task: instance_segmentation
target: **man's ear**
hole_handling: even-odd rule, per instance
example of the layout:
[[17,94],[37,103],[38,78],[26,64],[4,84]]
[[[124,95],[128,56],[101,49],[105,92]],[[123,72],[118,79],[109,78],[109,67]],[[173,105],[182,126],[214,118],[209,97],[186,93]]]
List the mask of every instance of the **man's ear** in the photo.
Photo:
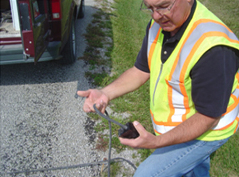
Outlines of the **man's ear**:
[[187,0],[188,3],[192,6],[195,0]]

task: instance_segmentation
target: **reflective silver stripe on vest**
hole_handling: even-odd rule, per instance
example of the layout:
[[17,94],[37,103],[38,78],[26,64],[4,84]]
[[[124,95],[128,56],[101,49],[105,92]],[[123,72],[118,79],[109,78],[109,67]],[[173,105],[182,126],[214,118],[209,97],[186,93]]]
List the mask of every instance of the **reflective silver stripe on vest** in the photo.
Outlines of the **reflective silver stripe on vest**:
[[[219,122],[216,127],[212,128],[215,130],[222,129],[224,127],[226,126],[224,125],[228,125],[233,122],[236,118],[239,112],[239,104],[237,104],[236,108],[235,108],[224,116],[222,117],[221,118]],[[237,97],[238,99],[239,95],[239,89],[236,89],[233,93],[233,95]]]
[[162,134],[167,132],[173,129],[174,128],[176,128],[174,126],[170,126],[158,125],[154,123],[152,115],[151,118],[153,123],[153,127],[157,132]]
[[[175,104],[175,113],[172,118],[172,121],[176,119],[178,120],[180,119],[178,116],[181,108],[182,107],[178,105],[184,105],[184,97],[181,93],[179,85],[179,79],[181,72],[181,71],[186,60],[192,49],[196,43],[204,33],[211,32],[221,32],[226,34],[230,39],[234,40],[238,40],[236,36],[226,28],[226,27],[216,23],[211,22],[207,22],[207,24],[199,24],[192,33],[189,37],[182,49],[180,53],[179,60],[175,70],[172,76],[172,81],[168,83],[173,87],[173,95],[172,93],[173,101],[172,99],[174,106]],[[234,121],[238,113],[238,110],[239,106],[236,107],[238,108],[236,108],[229,113],[222,117],[218,124],[214,129],[220,129],[224,127]],[[238,99],[239,93],[237,90],[233,93]]]
[[[238,40],[238,38],[230,31],[224,26],[216,23],[210,22],[206,22],[206,24],[204,23],[200,23],[194,30],[190,35],[179,54],[179,59],[176,67],[174,72],[172,76],[172,80],[167,82],[173,87],[172,100],[175,109],[175,113],[172,117],[172,122],[182,122],[182,116],[186,111],[184,107],[184,97],[181,93],[179,82],[180,75],[185,62],[190,53],[194,46],[197,42],[205,33],[210,32],[221,32],[227,35],[230,39],[234,40]],[[238,104],[237,107],[227,114],[221,118],[221,119],[218,124],[214,129],[220,129],[228,125],[233,122],[238,114],[239,106]],[[150,48],[157,35],[158,31],[160,27],[157,23],[154,23],[150,29],[149,31],[148,44],[148,50],[147,52],[149,56],[149,54]],[[163,133],[168,131],[175,127],[171,126],[156,125],[153,120],[154,127],[158,132]],[[239,91],[235,90],[233,94],[238,98],[239,96]]]
[[173,72],[172,80],[179,81],[179,77],[183,66],[185,61],[190,53],[192,49],[196,43],[200,38],[204,34],[208,32],[222,32],[226,34],[230,39],[234,40],[238,40],[234,33],[230,32],[226,27],[216,23],[210,22],[206,22],[206,24],[204,23],[199,24],[192,33],[188,39],[183,47],[181,52],[180,53],[180,57],[179,62],[176,67],[174,74]]
[[157,35],[160,28],[160,25],[155,22],[154,22],[150,29],[149,30],[148,41],[147,52],[147,56],[149,56],[149,53],[151,46],[155,39]]

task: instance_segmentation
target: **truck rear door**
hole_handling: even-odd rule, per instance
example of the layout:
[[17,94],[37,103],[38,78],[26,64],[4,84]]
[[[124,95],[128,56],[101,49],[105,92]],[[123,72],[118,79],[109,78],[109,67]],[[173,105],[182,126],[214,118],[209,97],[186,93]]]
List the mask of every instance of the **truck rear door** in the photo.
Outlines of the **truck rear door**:
[[18,7],[20,22],[21,33],[23,44],[24,50],[24,54],[26,58],[30,57],[34,57],[35,64],[38,61],[42,54],[45,50],[48,44],[49,30],[49,22],[48,24],[49,17],[48,13],[49,9],[47,0],[18,0]]

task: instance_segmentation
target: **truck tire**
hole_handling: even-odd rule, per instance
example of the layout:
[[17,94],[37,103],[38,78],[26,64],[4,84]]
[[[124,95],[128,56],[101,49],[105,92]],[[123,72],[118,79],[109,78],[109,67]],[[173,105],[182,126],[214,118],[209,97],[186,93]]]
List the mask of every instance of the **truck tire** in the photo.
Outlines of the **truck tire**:
[[75,18],[73,14],[72,18],[71,27],[69,37],[63,49],[61,54],[63,57],[60,61],[61,64],[71,64],[75,62],[76,60],[76,40],[75,23]]
[[77,18],[80,19],[84,17],[85,9],[85,7],[84,0],[82,0],[81,3],[79,10],[79,13]]

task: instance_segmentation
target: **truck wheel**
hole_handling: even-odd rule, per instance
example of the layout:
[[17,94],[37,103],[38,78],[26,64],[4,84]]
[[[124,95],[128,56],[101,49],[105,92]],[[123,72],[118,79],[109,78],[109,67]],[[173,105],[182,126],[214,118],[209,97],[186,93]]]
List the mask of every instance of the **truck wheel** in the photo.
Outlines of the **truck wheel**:
[[84,17],[85,7],[84,0],[81,0],[81,4],[79,9],[79,13],[77,18],[79,19]]
[[63,58],[60,60],[61,64],[71,64],[75,62],[76,60],[76,41],[75,24],[75,18],[73,14],[72,19],[72,20],[70,32],[68,40],[65,45],[63,49],[61,55],[62,53]]

